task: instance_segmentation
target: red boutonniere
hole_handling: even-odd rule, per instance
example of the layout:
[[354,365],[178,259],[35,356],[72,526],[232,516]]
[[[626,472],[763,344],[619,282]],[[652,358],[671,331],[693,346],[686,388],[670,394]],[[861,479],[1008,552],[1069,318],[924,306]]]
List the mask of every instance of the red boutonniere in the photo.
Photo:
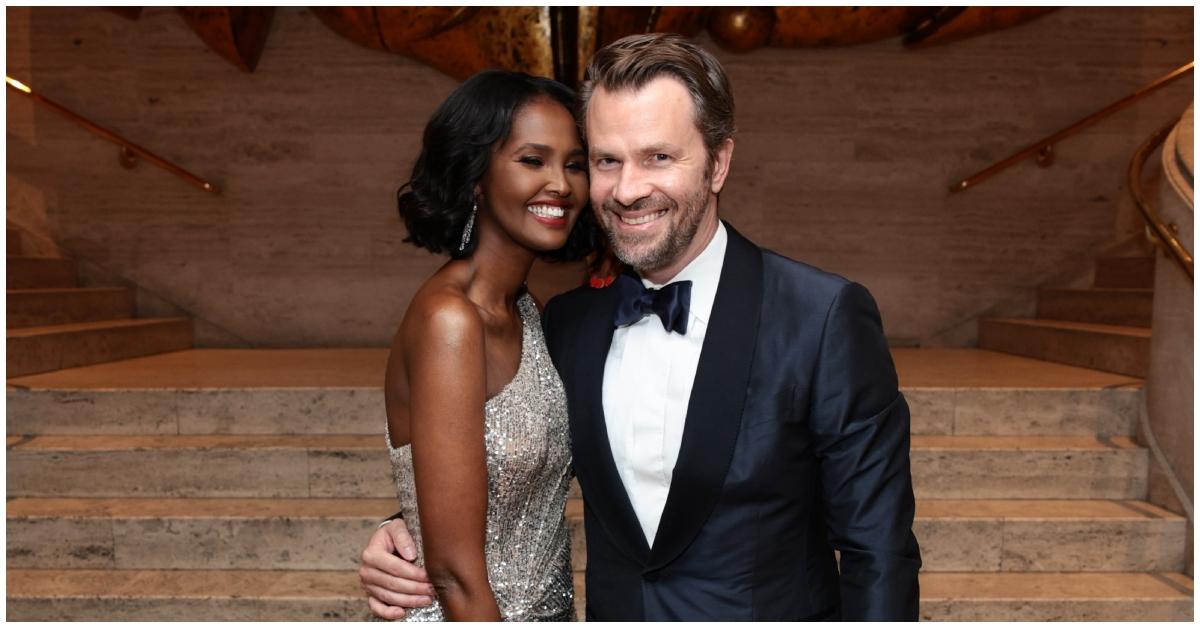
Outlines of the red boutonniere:
[[604,277],[593,275],[590,279],[590,286],[595,289],[605,288],[613,283],[615,279],[615,275]]

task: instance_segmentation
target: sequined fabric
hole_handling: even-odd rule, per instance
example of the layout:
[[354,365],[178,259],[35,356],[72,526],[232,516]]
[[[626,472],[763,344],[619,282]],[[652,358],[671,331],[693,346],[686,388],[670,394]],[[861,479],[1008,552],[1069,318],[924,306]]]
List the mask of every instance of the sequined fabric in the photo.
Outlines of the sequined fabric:
[[[488,499],[485,552],[490,581],[502,618],[507,621],[569,621],[573,619],[573,585],[570,568],[570,537],[564,511],[569,489],[571,455],[564,388],[547,352],[536,305],[527,292],[518,300],[518,309],[524,325],[521,362],[513,381],[485,403],[485,441],[488,475]],[[411,446],[391,448],[390,436],[386,439],[401,509],[418,548],[418,563],[424,565],[421,529],[412,470]],[[407,621],[443,621],[443,608],[436,602],[430,607],[412,610],[405,616]]]

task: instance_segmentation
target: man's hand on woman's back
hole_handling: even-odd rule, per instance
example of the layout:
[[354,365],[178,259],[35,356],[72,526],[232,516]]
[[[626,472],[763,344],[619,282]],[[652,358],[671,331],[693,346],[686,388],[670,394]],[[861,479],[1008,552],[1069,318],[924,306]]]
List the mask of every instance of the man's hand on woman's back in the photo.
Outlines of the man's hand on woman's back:
[[396,620],[404,617],[406,608],[416,608],[431,605],[434,595],[434,590],[424,569],[412,562],[416,557],[415,545],[403,519],[395,519],[381,526],[372,536],[362,554],[362,561],[359,572],[361,586],[368,596],[368,603],[372,612],[383,619]]

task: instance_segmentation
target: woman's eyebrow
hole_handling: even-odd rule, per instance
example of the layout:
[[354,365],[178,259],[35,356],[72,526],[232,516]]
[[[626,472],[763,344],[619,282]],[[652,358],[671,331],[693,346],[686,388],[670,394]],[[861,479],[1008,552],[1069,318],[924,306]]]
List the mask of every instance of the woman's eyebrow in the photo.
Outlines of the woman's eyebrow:
[[536,151],[545,152],[552,152],[552,149],[548,146],[543,144],[532,142],[527,142],[513,149],[513,152],[518,152],[531,149]]
[[[527,142],[513,149],[513,154],[529,150],[547,154],[554,154],[554,149],[547,145],[534,142]],[[569,156],[581,155],[586,156],[586,151],[581,147],[576,147],[565,153]]]

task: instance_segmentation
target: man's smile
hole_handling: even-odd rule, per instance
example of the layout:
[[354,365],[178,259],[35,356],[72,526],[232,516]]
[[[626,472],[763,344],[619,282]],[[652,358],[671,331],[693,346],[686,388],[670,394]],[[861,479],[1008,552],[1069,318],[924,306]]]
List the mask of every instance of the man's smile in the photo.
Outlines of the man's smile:
[[659,211],[638,215],[628,215],[617,212],[614,212],[623,225],[632,226],[639,226],[648,224],[656,221],[666,215],[668,210],[664,209]]

